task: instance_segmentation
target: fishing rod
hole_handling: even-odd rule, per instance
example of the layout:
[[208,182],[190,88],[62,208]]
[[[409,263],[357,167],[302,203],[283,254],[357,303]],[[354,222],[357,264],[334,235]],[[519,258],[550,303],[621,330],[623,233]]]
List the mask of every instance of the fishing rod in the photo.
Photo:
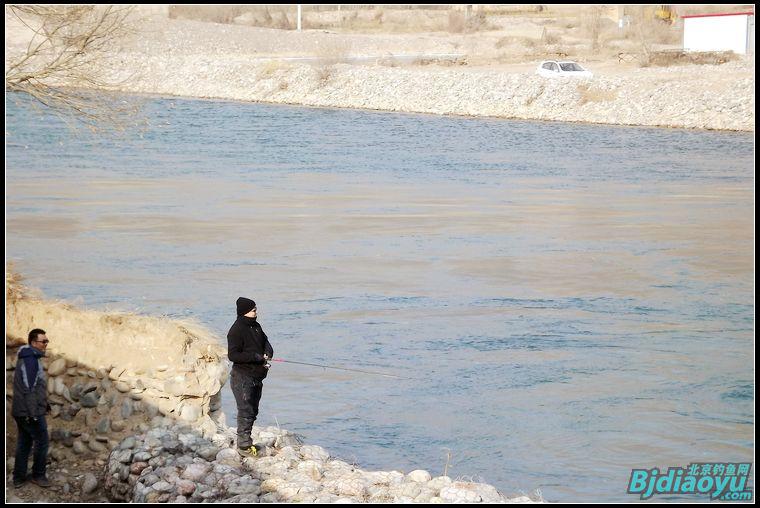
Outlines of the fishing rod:
[[325,368],[348,371],[357,372],[395,378],[400,379],[410,379],[405,377],[389,374],[364,370],[331,366],[327,365],[318,364],[294,361],[277,358],[274,358],[269,361],[304,365]]

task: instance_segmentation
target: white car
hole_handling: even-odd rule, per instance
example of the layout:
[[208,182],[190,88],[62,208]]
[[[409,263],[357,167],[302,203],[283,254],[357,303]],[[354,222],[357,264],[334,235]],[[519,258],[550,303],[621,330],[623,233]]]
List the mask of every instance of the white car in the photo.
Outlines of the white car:
[[536,73],[541,76],[551,78],[565,77],[590,79],[594,76],[591,72],[585,69],[577,63],[572,61],[543,61],[537,68]]

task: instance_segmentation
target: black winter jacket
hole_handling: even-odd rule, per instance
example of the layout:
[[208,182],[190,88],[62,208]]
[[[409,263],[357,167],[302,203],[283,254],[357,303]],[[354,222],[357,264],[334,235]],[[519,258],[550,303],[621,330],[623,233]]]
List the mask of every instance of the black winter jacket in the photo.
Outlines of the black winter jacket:
[[239,316],[228,332],[228,359],[233,362],[233,371],[261,380],[267,377],[268,369],[263,366],[266,362],[263,357],[264,353],[271,359],[273,355],[273,349],[259,323],[253,318],[248,318],[244,316]]
[[[41,362],[44,353],[26,344],[19,349],[13,384],[12,417],[39,417],[46,415],[47,405],[47,378]],[[25,358],[30,358],[33,362],[38,362],[36,375],[30,380],[32,373],[28,371]]]

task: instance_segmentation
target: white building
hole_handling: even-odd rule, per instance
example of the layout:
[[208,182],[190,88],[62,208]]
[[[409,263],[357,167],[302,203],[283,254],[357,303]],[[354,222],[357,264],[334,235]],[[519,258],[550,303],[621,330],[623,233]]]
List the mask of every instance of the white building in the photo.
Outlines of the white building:
[[742,13],[724,13],[682,16],[684,24],[683,48],[687,51],[732,51],[737,54],[745,54],[754,53],[754,12],[744,12]]

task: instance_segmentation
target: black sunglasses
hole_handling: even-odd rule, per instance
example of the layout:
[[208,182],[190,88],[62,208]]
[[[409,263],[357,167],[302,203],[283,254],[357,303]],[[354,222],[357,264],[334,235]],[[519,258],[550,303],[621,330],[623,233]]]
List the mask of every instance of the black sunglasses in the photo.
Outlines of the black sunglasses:
[[45,344],[49,343],[49,340],[45,339],[47,340],[35,340],[35,342],[37,342]]

